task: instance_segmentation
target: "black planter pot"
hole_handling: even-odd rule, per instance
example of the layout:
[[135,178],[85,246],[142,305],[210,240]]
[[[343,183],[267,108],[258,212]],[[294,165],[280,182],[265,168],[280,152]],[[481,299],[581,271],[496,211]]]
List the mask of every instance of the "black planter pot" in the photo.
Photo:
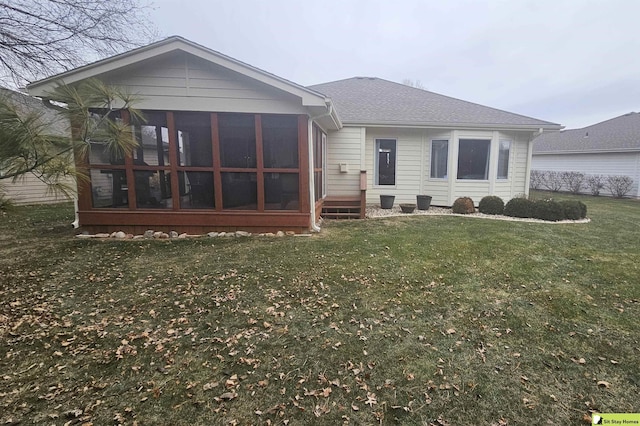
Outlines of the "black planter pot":
[[392,208],[394,203],[395,197],[394,195],[380,195],[380,205],[382,209],[390,209]]
[[400,204],[401,210],[404,213],[413,213],[416,207],[416,204]]
[[432,196],[424,195],[417,195],[417,206],[418,210],[427,210],[429,209],[432,198]]

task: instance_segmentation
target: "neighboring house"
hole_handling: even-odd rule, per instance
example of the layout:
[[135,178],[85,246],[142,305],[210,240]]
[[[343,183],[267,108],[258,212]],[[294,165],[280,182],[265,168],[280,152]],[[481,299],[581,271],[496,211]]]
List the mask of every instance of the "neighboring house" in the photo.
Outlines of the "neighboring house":
[[89,230],[126,230],[139,233],[147,229],[174,229],[200,233],[208,230],[303,231],[314,229],[324,206],[335,200],[352,202],[361,215],[363,202],[377,203],[379,194],[397,195],[396,202],[414,201],[417,194],[433,195],[433,204],[450,205],[458,196],[471,195],[477,203],[483,195],[496,194],[506,199],[527,192],[532,138],[541,131],[559,129],[559,125],[470,103],[379,79],[357,78],[309,87],[299,85],[177,36],[30,84],[27,89],[33,96],[46,97],[59,81],[73,85],[90,77],[123,87],[141,99],[136,106],[144,112],[148,122],[135,128],[142,146],[123,164],[105,158],[97,144],[89,159],[91,184],[79,188],[79,222]]
[[[634,181],[632,189],[628,195],[632,197],[640,197],[640,113],[631,112],[627,114],[583,128],[546,133],[534,139],[534,147],[532,169],[543,171],[574,171],[581,172],[587,175],[599,174],[604,175],[623,175],[631,177]],[[605,187],[600,193],[609,194]],[[590,189],[585,186],[583,192],[588,193]]]
[[[63,195],[52,192],[47,185],[31,173],[26,173],[15,182],[10,179],[0,179],[0,194],[5,194],[15,205],[46,204],[70,201]],[[42,119],[47,123],[51,123],[50,129],[51,134],[62,136],[67,134],[68,129],[66,123],[59,121],[56,113],[52,110],[44,105],[41,100],[22,93],[3,88],[0,88],[0,97],[7,97],[15,104],[19,111],[29,113],[34,111],[42,114]],[[69,179],[68,184],[73,186],[73,181]],[[0,177],[2,174],[2,170],[0,170]]]

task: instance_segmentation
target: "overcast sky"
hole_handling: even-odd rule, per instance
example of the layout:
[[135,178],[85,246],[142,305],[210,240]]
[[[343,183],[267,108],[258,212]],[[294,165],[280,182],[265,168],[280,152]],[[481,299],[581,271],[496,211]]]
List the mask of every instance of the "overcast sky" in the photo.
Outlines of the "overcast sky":
[[309,85],[358,76],[373,76],[399,82],[405,79],[418,80],[427,90],[497,108],[562,124],[568,128],[582,127],[632,111],[640,111],[640,0],[510,0],[506,1],[402,0],[333,1],[281,0],[249,1],[155,0],[151,17],[163,36],[179,35],[235,58],[302,85]]

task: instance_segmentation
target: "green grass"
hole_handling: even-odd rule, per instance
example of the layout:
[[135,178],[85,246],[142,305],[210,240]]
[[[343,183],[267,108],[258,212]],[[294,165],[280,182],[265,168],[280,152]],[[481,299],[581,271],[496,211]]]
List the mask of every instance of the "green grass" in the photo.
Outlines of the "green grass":
[[542,224],[431,216],[326,223],[321,234],[310,237],[128,241],[79,240],[73,237],[71,205],[21,207],[0,216],[0,423],[33,424],[311,424],[585,424],[584,416],[592,412],[640,412],[640,202],[561,195],[586,202],[591,224]]

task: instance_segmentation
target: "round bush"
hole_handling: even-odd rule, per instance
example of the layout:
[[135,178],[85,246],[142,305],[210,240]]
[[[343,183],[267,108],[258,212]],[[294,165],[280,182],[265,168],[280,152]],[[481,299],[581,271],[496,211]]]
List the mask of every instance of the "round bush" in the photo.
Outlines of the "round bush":
[[481,199],[478,209],[480,213],[492,215],[502,215],[504,211],[504,202],[499,196],[486,196]]
[[547,221],[559,221],[564,219],[564,213],[563,208],[561,204],[555,201],[551,200],[536,200],[533,204],[533,213],[531,217]]
[[582,202],[578,201],[578,204],[580,208],[581,214],[580,212],[580,217],[584,219],[587,215],[587,205]]
[[563,215],[564,219],[573,220],[577,220],[581,218],[581,214],[582,210],[580,204],[580,202],[576,201],[572,201],[566,200],[568,201],[561,201],[560,204],[563,210]]
[[452,207],[452,212],[458,214],[468,214],[475,213],[475,209],[474,204],[472,199],[468,197],[461,197],[456,199]]
[[512,217],[528,218],[532,217],[533,206],[533,202],[525,198],[512,198],[505,206],[504,211],[504,215]]

